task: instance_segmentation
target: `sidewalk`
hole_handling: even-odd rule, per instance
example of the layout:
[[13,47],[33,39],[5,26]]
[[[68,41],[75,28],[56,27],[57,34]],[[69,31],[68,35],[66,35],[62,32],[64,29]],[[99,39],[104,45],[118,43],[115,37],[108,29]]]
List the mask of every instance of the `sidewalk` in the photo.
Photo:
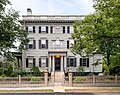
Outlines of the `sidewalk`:
[[49,87],[40,87],[40,85],[33,84],[29,85],[25,84],[27,85],[23,84],[25,85],[18,85],[20,84],[16,85],[17,84],[9,85],[0,85],[0,91],[21,91],[19,92],[26,91],[24,92],[29,91],[38,91],[39,92],[41,90],[49,90],[55,92],[120,92],[120,87],[76,87],[64,86],[63,87],[61,83],[55,83],[54,86],[49,86],[51,87],[47,86]]

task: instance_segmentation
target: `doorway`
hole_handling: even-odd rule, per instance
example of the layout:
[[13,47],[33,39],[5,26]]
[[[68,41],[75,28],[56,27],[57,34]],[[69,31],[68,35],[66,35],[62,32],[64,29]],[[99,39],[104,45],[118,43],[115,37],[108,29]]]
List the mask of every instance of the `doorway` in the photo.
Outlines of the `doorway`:
[[61,58],[55,58],[55,71],[60,71],[61,67],[60,69],[61,59]]

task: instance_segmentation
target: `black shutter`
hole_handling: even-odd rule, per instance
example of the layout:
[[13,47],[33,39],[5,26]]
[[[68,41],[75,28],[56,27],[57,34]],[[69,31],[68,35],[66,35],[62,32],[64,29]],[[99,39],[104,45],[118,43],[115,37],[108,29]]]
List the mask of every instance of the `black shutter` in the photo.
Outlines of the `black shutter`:
[[70,33],[70,28],[71,27],[67,26],[67,33]]
[[39,49],[41,49],[41,40],[39,40]]
[[69,41],[67,41],[67,49],[69,49]]
[[65,26],[63,26],[63,33],[65,33]]
[[68,57],[67,59],[67,67],[69,67],[70,66],[69,59]]
[[48,49],[48,40],[46,40],[46,49]]
[[87,58],[87,67],[89,67],[89,58]]
[[76,64],[77,60],[78,59],[74,58],[74,67],[76,67]]
[[76,41],[74,41],[75,46],[76,45]]
[[53,27],[51,25],[50,29],[50,33],[53,33]]
[[48,58],[46,58],[46,67],[48,67]]
[[33,58],[33,66],[35,66],[35,62],[36,64],[35,59],[35,58]]
[[34,47],[32,48],[36,49],[36,40],[33,40],[33,45]]
[[82,66],[82,58],[80,58],[80,66]]
[[26,58],[26,68],[28,68],[28,58]]
[[48,26],[46,26],[46,33],[48,33]]
[[28,32],[28,26],[26,26],[26,32]]
[[41,67],[41,58],[39,58],[39,67]]
[[39,33],[41,33],[41,26],[39,26]]
[[35,26],[33,26],[33,33],[35,33]]
[[28,44],[25,45],[26,49],[28,49]]

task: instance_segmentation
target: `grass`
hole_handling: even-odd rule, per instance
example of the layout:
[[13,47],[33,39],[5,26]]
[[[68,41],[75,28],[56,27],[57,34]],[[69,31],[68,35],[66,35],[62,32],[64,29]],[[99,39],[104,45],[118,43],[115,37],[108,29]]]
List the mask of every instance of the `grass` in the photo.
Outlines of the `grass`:
[[11,93],[24,92],[29,92],[27,93],[34,92],[53,92],[53,90],[52,89],[48,89],[46,90],[0,90],[0,93]]
[[120,92],[120,89],[119,88],[111,89],[102,89],[98,88],[100,89],[66,89],[65,92]]

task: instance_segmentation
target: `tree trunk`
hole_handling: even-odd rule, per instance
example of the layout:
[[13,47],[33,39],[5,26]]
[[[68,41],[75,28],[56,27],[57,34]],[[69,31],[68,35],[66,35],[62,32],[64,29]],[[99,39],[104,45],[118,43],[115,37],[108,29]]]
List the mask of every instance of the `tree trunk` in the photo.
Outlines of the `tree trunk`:
[[110,54],[111,53],[107,52],[107,57],[108,67],[110,64]]

